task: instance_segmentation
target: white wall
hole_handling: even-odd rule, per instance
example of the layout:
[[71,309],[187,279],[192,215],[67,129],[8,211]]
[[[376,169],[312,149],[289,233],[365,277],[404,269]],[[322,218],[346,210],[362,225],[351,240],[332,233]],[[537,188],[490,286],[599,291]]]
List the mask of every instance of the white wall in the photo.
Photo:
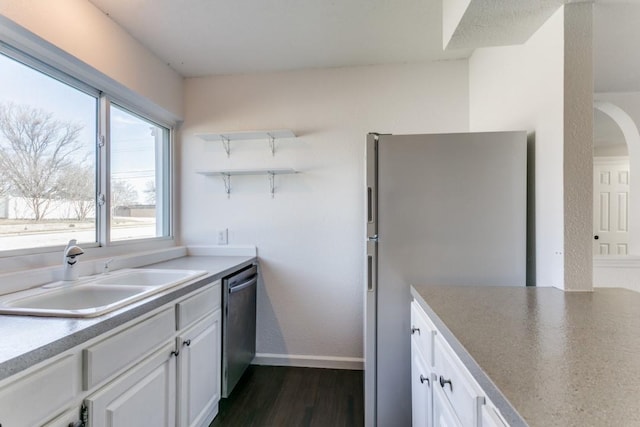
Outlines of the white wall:
[[562,40],[563,24],[563,12],[558,12],[548,21],[524,45],[476,49],[470,60],[470,127],[472,131],[517,130],[527,130],[535,141],[535,150],[530,150],[535,170],[535,187],[529,189],[535,191],[534,206],[529,206],[533,210],[535,218],[535,284],[542,286],[562,285],[564,272],[562,260],[563,242],[562,142],[563,134],[562,106],[563,100],[563,45],[557,41]]
[[[577,28],[573,21],[586,22],[585,13],[578,4],[560,8],[524,45],[477,49],[470,59],[470,130],[475,131],[516,130],[523,129],[528,131],[531,145],[529,154],[535,176],[530,172],[530,193],[529,208],[535,220],[529,236],[530,266],[535,268],[535,276],[530,274],[530,284],[568,289],[591,289],[591,255],[591,178],[587,178],[583,169],[592,156],[591,123],[585,115],[592,118],[591,99],[585,99],[585,92],[592,93],[591,63],[585,64],[585,54],[591,45],[585,46],[577,42],[580,36],[584,37],[584,28]],[[584,235],[585,231],[589,241],[587,246]],[[590,163],[586,173],[591,174]],[[589,112],[585,113],[584,102]]]
[[594,264],[593,279],[595,287],[607,287],[624,288],[638,292],[640,292],[640,257],[632,255],[630,256],[599,256],[594,258]]
[[134,92],[150,100],[165,111],[159,112],[163,119],[178,119],[182,117],[183,109],[183,78],[165,64],[87,0],[59,0],[53,1],[31,0],[3,0],[0,5],[0,14],[11,20],[52,44],[89,65]]
[[[362,358],[364,219],[364,146],[367,132],[414,133],[464,131],[468,130],[468,61],[448,61],[421,65],[361,67],[186,79],[185,120],[182,130],[181,234],[185,244],[216,244],[216,229],[229,227],[229,244],[257,244],[265,284],[259,290],[257,352],[275,355],[273,362],[288,363],[280,355],[302,355],[301,364],[314,364],[309,355],[338,363]],[[227,158],[220,143],[205,143],[195,137],[195,133],[236,130],[274,129],[290,128],[300,137],[276,142],[276,155],[272,157],[266,140],[232,143],[231,157]],[[269,197],[267,177],[232,177],[232,195],[227,199],[221,179],[195,174],[198,169],[228,169],[253,167],[292,167],[300,170],[301,174],[276,177],[276,198]]]

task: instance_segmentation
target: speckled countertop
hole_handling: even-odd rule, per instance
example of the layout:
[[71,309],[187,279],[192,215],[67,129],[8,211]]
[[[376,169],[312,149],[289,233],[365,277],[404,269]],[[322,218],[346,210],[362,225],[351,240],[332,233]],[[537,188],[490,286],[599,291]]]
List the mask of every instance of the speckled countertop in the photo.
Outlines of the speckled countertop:
[[412,286],[411,293],[433,319],[438,327],[490,398],[513,425],[521,425],[523,419],[529,426],[640,426],[640,294],[622,289],[597,289],[591,293],[568,293],[552,288],[458,287]]
[[92,318],[64,318],[0,315],[0,380],[10,376],[40,362],[74,347],[150,311],[198,289],[217,279],[254,262],[257,258],[250,256],[191,256],[171,260],[144,267],[172,269],[206,270],[208,274],[186,283],[101,316]]

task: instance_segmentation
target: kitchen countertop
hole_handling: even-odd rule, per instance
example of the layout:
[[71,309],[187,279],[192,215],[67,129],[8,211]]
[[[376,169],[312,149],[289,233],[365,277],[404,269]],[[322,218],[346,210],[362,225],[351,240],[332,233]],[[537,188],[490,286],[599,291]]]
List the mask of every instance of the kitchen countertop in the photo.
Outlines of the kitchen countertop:
[[208,274],[186,283],[172,288],[101,316],[90,318],[73,318],[0,315],[0,380],[8,377],[38,363],[79,345],[116,327],[198,289],[238,269],[255,262],[256,257],[250,256],[188,256],[142,267],[148,268],[207,270]]
[[498,287],[412,286],[411,293],[429,315],[491,400],[513,426],[527,424],[531,426],[623,426],[640,425],[640,294],[625,289],[599,288],[592,292],[571,293],[552,288]]

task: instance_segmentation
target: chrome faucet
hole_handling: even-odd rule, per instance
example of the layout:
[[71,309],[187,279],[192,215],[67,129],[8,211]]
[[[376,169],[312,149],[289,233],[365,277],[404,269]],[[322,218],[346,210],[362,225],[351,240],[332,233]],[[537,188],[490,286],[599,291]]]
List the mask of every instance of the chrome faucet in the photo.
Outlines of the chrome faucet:
[[71,239],[68,243],[64,251],[63,260],[64,270],[64,274],[63,281],[74,281],[78,279],[78,271],[74,267],[78,261],[77,257],[84,254],[84,250],[75,244],[77,243],[76,239]]

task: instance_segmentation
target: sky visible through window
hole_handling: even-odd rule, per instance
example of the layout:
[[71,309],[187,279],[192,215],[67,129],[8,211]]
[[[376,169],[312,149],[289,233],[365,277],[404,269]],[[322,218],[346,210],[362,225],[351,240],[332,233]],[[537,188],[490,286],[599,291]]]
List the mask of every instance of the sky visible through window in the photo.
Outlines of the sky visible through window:
[[[0,181],[10,190],[0,193],[0,251],[65,244],[71,238],[77,238],[81,242],[96,242],[95,182],[96,170],[97,98],[0,54],[0,111],[31,112],[36,119],[49,116],[50,123],[58,124],[57,129],[76,128],[75,141],[67,155],[59,172],[52,175],[56,182],[55,189],[51,189],[39,201],[45,213],[38,219],[33,196],[26,196],[15,177],[10,178],[8,173],[0,171]],[[155,236],[155,193],[157,136],[162,129],[112,104],[111,113],[111,184],[117,186],[112,198],[112,240],[120,240]],[[6,153],[8,145],[6,136],[0,128],[0,145]],[[41,170],[47,169],[35,160],[38,156],[33,155],[33,160],[24,163],[39,164]],[[129,208],[134,205],[140,207],[136,210]],[[49,155],[55,146],[53,142]]]

